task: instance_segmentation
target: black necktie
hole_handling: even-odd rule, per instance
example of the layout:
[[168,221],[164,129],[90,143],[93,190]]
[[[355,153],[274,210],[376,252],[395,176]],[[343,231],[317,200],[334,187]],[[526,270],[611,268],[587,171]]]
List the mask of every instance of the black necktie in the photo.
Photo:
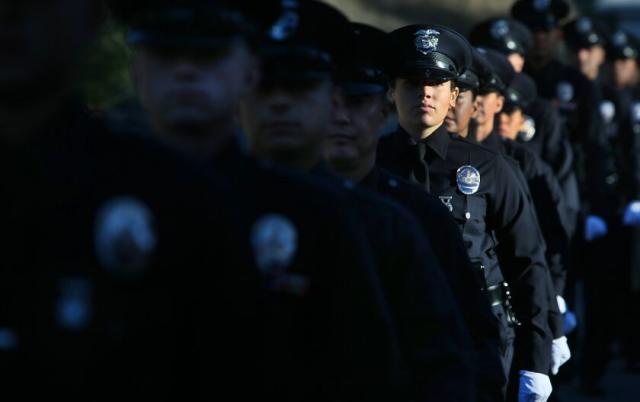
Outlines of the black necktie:
[[416,184],[422,185],[427,192],[430,192],[430,187],[429,166],[425,159],[427,148],[424,143],[418,143],[415,147],[413,154],[412,166],[412,170],[411,174],[410,181]]

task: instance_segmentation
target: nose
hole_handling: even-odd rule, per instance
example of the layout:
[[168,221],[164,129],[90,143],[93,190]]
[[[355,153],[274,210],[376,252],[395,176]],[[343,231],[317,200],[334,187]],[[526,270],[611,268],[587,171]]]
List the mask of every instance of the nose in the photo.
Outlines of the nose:
[[197,65],[187,60],[179,60],[175,62],[174,70],[175,76],[178,81],[194,81],[198,77],[199,71]]
[[422,84],[422,98],[425,99],[431,99],[433,96],[434,90],[432,86]]
[[341,126],[349,125],[350,121],[349,112],[347,104],[347,100],[344,94],[340,91],[335,94],[334,108],[333,109],[332,120],[333,124]]

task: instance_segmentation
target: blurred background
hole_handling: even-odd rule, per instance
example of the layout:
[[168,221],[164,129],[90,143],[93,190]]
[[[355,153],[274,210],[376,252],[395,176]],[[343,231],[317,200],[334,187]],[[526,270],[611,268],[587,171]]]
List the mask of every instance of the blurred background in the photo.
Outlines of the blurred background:
[[[450,26],[464,34],[476,23],[486,18],[508,14],[514,0],[326,0],[336,6],[355,21],[368,23],[386,30],[391,30],[410,23],[429,22]],[[124,43],[125,34],[120,27],[109,24],[90,56],[81,90],[86,93],[92,110],[105,110],[131,97],[131,83],[129,77],[126,47]],[[606,20],[613,26],[621,25],[632,30],[640,35],[640,0],[572,0],[573,15],[596,15]]]

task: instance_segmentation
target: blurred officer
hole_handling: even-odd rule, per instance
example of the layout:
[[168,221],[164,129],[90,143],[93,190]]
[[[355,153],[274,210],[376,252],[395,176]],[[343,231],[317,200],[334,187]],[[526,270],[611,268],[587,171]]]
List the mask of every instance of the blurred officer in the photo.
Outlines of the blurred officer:
[[[56,0],[44,2],[4,1],[0,7],[0,51],[4,56],[0,68],[0,152],[2,199],[3,256],[0,268],[0,371],[3,399],[33,400],[106,401],[121,399],[176,400],[186,387],[181,374],[191,337],[188,307],[191,303],[191,282],[199,271],[225,272],[226,267],[244,268],[230,219],[234,211],[226,202],[232,197],[221,180],[203,178],[198,170],[158,145],[107,130],[101,121],[90,117],[75,93],[83,52],[100,27],[103,11],[98,1]],[[220,283],[212,281],[213,293]]]
[[[548,302],[546,287],[547,267],[544,258],[544,243],[539,232],[526,195],[519,186],[508,164],[500,155],[462,139],[452,138],[443,123],[450,107],[454,107],[458,91],[455,81],[471,62],[471,47],[461,35],[445,27],[424,25],[411,25],[389,33],[387,58],[390,62],[390,96],[396,106],[400,126],[397,132],[381,140],[378,147],[378,162],[393,172],[420,184],[447,204],[462,232],[472,262],[485,278],[487,295],[502,326],[502,356],[506,376],[510,370],[516,320],[523,322],[518,329],[516,360],[515,368],[520,372],[520,391],[522,400],[534,395],[545,401],[552,392],[548,376],[550,343],[547,320]],[[517,318],[511,308],[510,294],[505,279],[513,285],[513,303]],[[501,260],[498,264],[497,242],[501,243]]]
[[[201,364],[197,373],[200,378],[199,397],[205,399],[226,389],[244,397],[266,397],[284,400],[358,399],[385,398],[391,381],[397,381],[402,357],[398,355],[396,332],[388,318],[388,307],[370,258],[371,250],[365,248],[347,211],[349,207],[344,198],[325,186],[311,180],[303,180],[262,165],[244,154],[235,138],[234,112],[243,96],[251,96],[259,78],[254,46],[260,43],[261,31],[254,21],[268,26],[274,22],[286,23],[298,10],[282,9],[277,2],[238,2],[202,1],[184,2],[168,1],[161,5],[137,3],[135,10],[122,9],[131,27],[129,37],[134,49],[134,76],[144,105],[158,134],[234,180],[233,189],[243,196],[237,202],[244,210],[237,223],[243,239],[251,248],[257,272],[246,274],[244,288],[234,286],[226,292],[227,308],[238,315],[232,333],[246,347],[236,351],[235,361],[226,362],[226,373],[218,387],[211,388],[209,379],[218,376],[208,362],[219,360],[217,347],[207,339],[220,330],[213,321],[201,320],[201,336],[196,348]],[[216,299],[209,296],[208,282],[199,291],[203,307],[195,311],[205,316]],[[288,30],[289,26],[275,25],[273,31]],[[240,381],[253,385],[238,390]],[[333,211],[329,205],[344,205]],[[265,291],[253,294],[261,286]]]
[[459,230],[445,205],[432,195],[379,167],[375,163],[379,134],[385,123],[392,107],[386,97],[388,86],[384,60],[376,49],[386,39],[385,32],[367,25],[353,24],[356,38],[349,62],[339,74],[339,82],[344,94],[344,107],[335,115],[325,147],[325,158],[336,173],[361,185],[388,196],[408,208],[419,220],[429,237],[457,301],[473,340],[476,356],[474,360],[478,389],[478,400],[489,401],[499,400],[504,382],[499,355],[499,337],[498,326],[481,291],[481,283],[468,258]]
[[397,322],[401,349],[409,364],[409,388],[397,390],[396,399],[413,398],[420,400],[467,400],[474,397],[475,388],[468,355],[460,355],[468,348],[461,318],[442,275],[437,259],[414,218],[397,204],[353,188],[353,183],[346,182],[332,175],[322,160],[323,146],[336,108],[342,101],[339,90],[334,83],[336,68],[342,64],[351,47],[353,32],[347,19],[331,6],[310,0],[290,9],[296,18],[281,21],[283,25],[271,30],[269,41],[262,49],[262,79],[256,95],[241,102],[240,119],[248,138],[252,154],[309,177],[321,178],[350,197],[357,207],[349,212],[367,228],[366,237],[373,250],[384,287],[389,299],[393,319]]
[[[637,332],[628,322],[628,317],[637,313],[637,285],[634,281],[634,251],[637,240],[638,192],[638,124],[640,117],[637,93],[637,61],[640,50],[637,40],[625,32],[619,31],[613,34],[608,49],[608,56],[613,64],[613,87],[605,87],[599,109],[604,128],[600,135],[585,142],[585,181],[586,211],[585,236],[588,246],[585,253],[585,294],[586,304],[585,357],[582,382],[584,392],[591,395],[603,394],[600,382],[611,357],[611,344],[615,336],[620,337],[623,354],[629,367],[633,367],[638,358],[636,342],[631,340]],[[600,271],[604,263],[610,269],[604,278]]]
[[[573,152],[567,140],[562,122],[557,112],[549,101],[537,97],[534,101],[529,103],[526,109],[527,129],[522,131],[518,136],[517,140],[533,151],[553,169],[562,187],[565,208],[564,215],[569,235],[571,238],[575,230],[576,220],[579,209],[579,197],[576,178],[573,169]],[[469,35],[471,43],[477,46],[495,50],[507,56],[516,73],[522,72],[524,56],[530,51],[533,43],[533,35],[527,26],[516,20],[509,18],[493,18],[479,24],[471,30]]]
[[561,21],[569,15],[570,8],[568,3],[564,0],[518,0],[512,5],[511,12],[512,17],[526,25],[533,33],[533,45],[526,56],[525,71],[533,77],[541,91],[541,95],[550,97],[554,94],[548,94],[546,90],[554,88],[548,84],[557,82],[556,75],[561,70],[563,65],[556,59],[558,48],[562,40]]

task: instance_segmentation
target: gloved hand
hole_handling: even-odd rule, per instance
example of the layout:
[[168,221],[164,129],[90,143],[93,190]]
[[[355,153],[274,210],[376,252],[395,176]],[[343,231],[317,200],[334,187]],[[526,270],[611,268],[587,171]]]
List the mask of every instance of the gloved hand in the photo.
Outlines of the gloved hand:
[[632,201],[627,207],[624,214],[623,220],[623,224],[627,226],[640,226],[640,201]]
[[568,344],[566,336],[561,337],[553,340],[552,343],[551,357],[552,365],[551,371],[553,375],[557,375],[560,367],[568,361],[571,357],[571,353]]
[[546,375],[534,372],[523,370],[519,371],[520,378],[518,402],[546,402],[552,391],[552,386],[549,377]]
[[577,320],[575,315],[572,311],[568,310],[564,315],[564,320],[563,325],[564,333],[567,334],[571,333],[576,327],[577,325]]
[[561,295],[557,295],[557,302],[559,310],[559,311],[561,314],[565,314],[567,311],[567,307],[566,302],[564,299]]
[[586,240],[589,242],[605,236],[608,232],[608,228],[606,223],[601,217],[594,215],[588,215],[585,222],[585,231],[584,235]]

